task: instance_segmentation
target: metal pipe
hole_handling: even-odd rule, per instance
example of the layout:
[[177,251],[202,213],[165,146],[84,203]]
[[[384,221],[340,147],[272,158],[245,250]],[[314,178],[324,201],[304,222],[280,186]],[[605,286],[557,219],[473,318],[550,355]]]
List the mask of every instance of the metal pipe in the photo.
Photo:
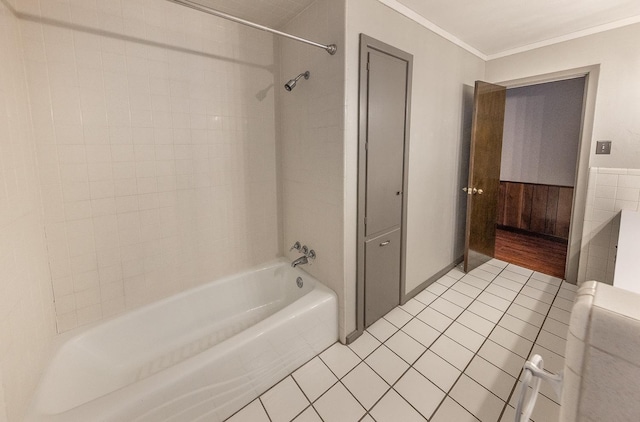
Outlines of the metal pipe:
[[337,50],[337,46],[334,44],[325,45],[283,32],[243,19],[230,15],[208,7],[188,0],[167,0],[167,1],[187,7],[212,15],[238,23],[244,25],[280,36],[311,45],[325,50],[331,55],[335,54]]

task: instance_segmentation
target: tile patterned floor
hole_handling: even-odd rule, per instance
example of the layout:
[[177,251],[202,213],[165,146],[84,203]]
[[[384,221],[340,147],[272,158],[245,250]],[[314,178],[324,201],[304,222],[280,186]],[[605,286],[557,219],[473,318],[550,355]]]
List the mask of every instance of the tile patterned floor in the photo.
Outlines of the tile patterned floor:
[[[546,369],[554,373],[562,370],[569,317],[576,287],[558,279],[495,259],[466,275],[455,268],[405,304],[394,309],[366,330],[350,347],[336,343],[269,390],[230,418],[228,422],[349,422],[353,421],[398,422],[426,421],[439,422],[509,422],[514,420],[516,402],[520,387],[521,368],[528,357],[537,353],[543,357]],[[536,422],[558,421],[559,401],[549,386],[543,385],[532,418]]]

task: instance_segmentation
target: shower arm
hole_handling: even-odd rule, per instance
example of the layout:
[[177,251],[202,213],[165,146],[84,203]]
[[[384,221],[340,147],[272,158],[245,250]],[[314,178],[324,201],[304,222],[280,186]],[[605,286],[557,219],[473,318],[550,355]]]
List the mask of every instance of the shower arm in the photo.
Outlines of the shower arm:
[[287,38],[323,49],[331,55],[335,54],[337,50],[337,46],[333,44],[326,45],[270,28],[256,23],[233,16],[208,7],[189,0],[167,0],[167,1],[187,7],[212,15],[238,23],[247,26]]

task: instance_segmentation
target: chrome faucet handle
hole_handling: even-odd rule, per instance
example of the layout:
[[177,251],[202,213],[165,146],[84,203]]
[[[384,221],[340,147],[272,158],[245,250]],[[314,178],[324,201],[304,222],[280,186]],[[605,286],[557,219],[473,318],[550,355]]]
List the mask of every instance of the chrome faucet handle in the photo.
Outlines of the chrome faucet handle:
[[294,249],[300,251],[301,249],[301,245],[299,241],[296,241],[293,245],[289,250],[290,252],[294,250]]
[[308,256],[309,250],[307,246],[305,244],[300,250],[300,251],[303,255]]
[[311,249],[306,256],[311,260],[315,260],[316,256],[315,250]]

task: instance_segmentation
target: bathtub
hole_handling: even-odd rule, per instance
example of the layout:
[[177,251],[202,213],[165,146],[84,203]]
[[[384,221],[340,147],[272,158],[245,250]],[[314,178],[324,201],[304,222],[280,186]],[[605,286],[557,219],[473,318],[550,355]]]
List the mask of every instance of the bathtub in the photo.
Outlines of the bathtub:
[[37,388],[26,418],[31,421],[222,421],[338,339],[337,300],[334,293],[301,269],[292,269],[288,262],[276,261],[190,290],[83,330],[62,335],[51,360]]

